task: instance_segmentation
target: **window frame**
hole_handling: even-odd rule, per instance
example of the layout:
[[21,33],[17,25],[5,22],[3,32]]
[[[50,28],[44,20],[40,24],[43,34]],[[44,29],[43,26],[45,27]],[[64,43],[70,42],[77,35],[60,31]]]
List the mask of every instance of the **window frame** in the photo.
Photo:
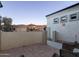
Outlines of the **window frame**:
[[[70,23],[72,21],[77,21],[78,19],[78,13],[72,13],[74,14],[70,14],[70,19],[69,18]],[[76,18],[75,19],[71,19],[72,16],[73,18],[73,15],[76,15]]]
[[[61,24],[63,22],[67,22],[68,18],[68,16],[66,14],[64,17],[63,15],[60,19]],[[65,19],[64,20],[64,18],[65,18]]]
[[59,18],[54,18],[53,21],[54,24],[58,24],[59,22]]

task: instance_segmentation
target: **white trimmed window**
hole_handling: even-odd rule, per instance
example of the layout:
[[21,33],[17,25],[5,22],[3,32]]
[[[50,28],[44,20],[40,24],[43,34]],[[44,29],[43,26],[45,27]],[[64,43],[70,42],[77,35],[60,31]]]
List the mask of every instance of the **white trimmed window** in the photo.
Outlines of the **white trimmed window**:
[[70,20],[68,21],[77,21],[78,19],[78,14],[76,13],[70,15]]
[[54,18],[56,19],[53,19],[54,23],[55,24],[59,23],[59,19],[58,18]]
[[60,22],[67,22],[68,17],[66,16],[62,16]]

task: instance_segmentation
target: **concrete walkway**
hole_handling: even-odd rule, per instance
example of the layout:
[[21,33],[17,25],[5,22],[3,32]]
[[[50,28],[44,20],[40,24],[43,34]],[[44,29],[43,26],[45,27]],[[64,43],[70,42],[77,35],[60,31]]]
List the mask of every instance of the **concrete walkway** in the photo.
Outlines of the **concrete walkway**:
[[57,52],[59,51],[53,48],[48,46],[49,45],[37,44],[32,44],[34,45],[25,46],[11,49],[3,51],[0,52],[0,57],[21,57],[19,56],[24,55],[26,57],[50,57],[56,52]]

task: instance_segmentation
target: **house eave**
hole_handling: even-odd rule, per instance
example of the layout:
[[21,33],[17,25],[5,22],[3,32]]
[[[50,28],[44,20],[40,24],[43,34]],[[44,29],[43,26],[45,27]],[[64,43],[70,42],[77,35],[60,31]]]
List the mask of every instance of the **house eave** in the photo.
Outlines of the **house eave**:
[[47,17],[60,12],[66,10],[75,6],[79,5],[79,3],[77,3],[75,4],[70,6],[60,10],[50,14],[46,15],[46,17]]

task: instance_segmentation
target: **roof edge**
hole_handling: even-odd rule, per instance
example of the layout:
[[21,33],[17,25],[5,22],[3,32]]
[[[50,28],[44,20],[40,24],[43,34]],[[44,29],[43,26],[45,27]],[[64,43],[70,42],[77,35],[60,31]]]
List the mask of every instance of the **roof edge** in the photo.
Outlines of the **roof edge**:
[[79,5],[79,3],[77,3],[75,4],[70,6],[62,9],[60,10],[47,15],[45,16],[47,17],[54,14],[61,12],[61,11],[66,10],[73,7],[77,5]]

